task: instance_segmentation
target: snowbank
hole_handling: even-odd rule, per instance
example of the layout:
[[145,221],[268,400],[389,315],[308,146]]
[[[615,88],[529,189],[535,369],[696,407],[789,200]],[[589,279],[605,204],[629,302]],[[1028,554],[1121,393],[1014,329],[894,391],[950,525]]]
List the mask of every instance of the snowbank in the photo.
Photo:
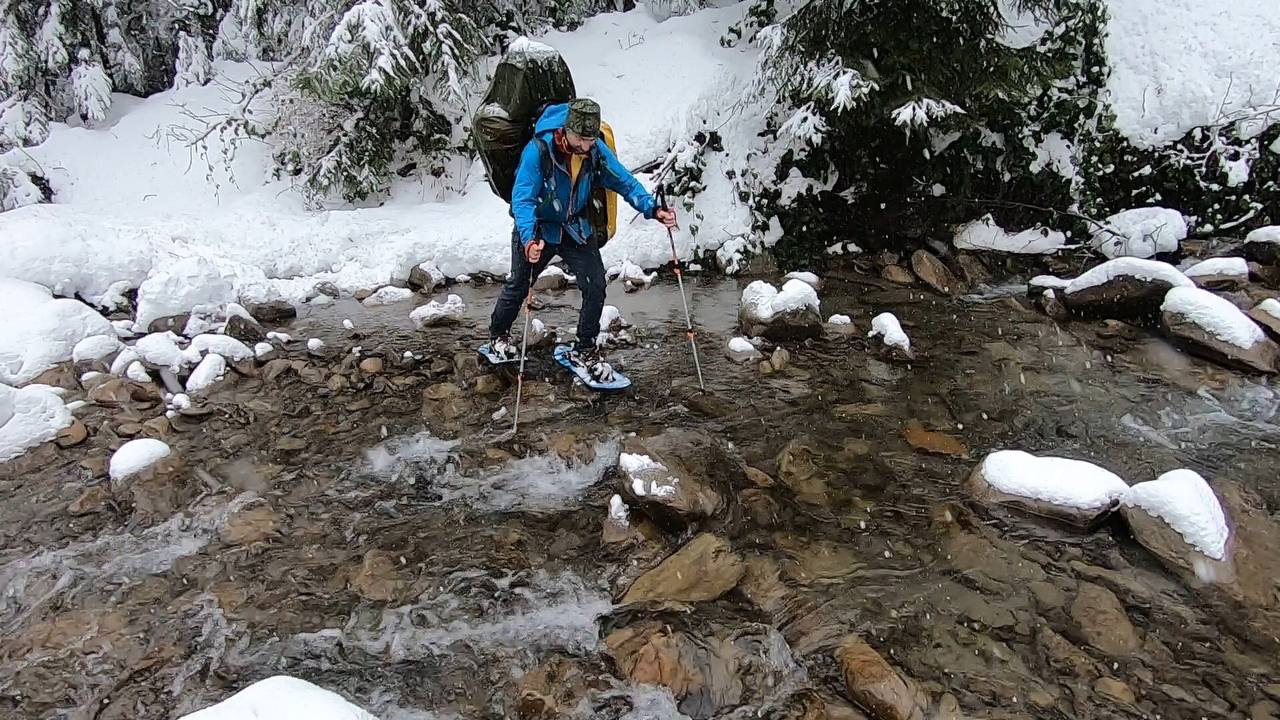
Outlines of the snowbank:
[[43,443],[54,439],[59,431],[72,423],[72,416],[60,397],[49,391],[38,387],[14,388],[0,383],[0,462],[10,460]]
[[753,308],[756,317],[760,320],[766,322],[777,316],[788,312],[810,308],[816,312],[819,308],[819,297],[811,284],[799,279],[792,279],[785,283],[781,291],[765,281],[754,281],[744,289],[741,302],[743,306]]
[[1126,210],[1106,218],[1102,227],[1096,228],[1091,239],[1092,246],[1108,258],[1128,257],[1149,258],[1159,253],[1175,253],[1188,233],[1186,218],[1178,211],[1165,208],[1150,207]]
[[954,246],[961,250],[980,250],[1024,254],[1052,254],[1066,247],[1067,239],[1064,233],[1041,227],[1032,228],[1016,233],[1008,233],[997,224],[990,214],[961,227],[956,233],[953,240]]
[[907,353],[911,353],[910,341],[897,318],[891,313],[886,312],[878,315],[872,319],[872,329],[868,332],[868,337],[881,336],[886,346],[899,348]]
[[1161,307],[1164,312],[1177,313],[1215,337],[1224,342],[1246,350],[1267,339],[1262,329],[1229,301],[1208,291],[1197,288],[1175,287],[1168,292]]
[[[1198,0],[1112,0],[1106,4],[1109,13],[1105,51],[1111,67],[1106,84],[1117,129],[1138,147],[1154,147],[1180,138],[1193,128],[1217,121],[1220,109],[1228,116],[1243,109],[1274,103],[1275,69],[1280,66],[1280,5],[1273,0],[1233,0],[1227,4]],[[1250,134],[1261,132],[1264,126],[1259,121],[1246,130]]]
[[135,320],[141,331],[146,331],[153,320],[185,313],[199,305],[227,303],[236,300],[236,289],[231,279],[225,276],[215,263],[202,257],[185,257],[168,264],[150,275],[141,284],[138,290],[137,312]]
[[1224,559],[1229,532],[1224,512],[1216,496],[1205,480],[1193,471],[1183,469],[1166,473],[1153,481],[1134,484],[1122,499],[1122,505],[1142,509],[1151,515],[1162,519],[1188,542],[1209,557],[1218,560]]
[[1108,261],[1092,268],[1070,282],[1065,289],[1069,295],[1086,289],[1102,285],[1115,279],[1126,276],[1147,281],[1163,281],[1175,287],[1194,287],[1194,283],[1173,266],[1163,262],[1137,258],[1125,257]]
[[178,720],[378,720],[374,716],[336,694],[300,679],[282,675],[258,681],[219,703],[182,717]]
[[109,475],[112,480],[122,480],[145,470],[171,454],[170,446],[159,440],[147,438],[128,441],[113,454],[109,462]]
[[98,335],[115,336],[114,328],[105,318],[81,302],[66,298],[55,299],[47,288],[34,283],[0,277],[0,383],[15,385],[27,383],[55,364],[73,359],[74,348],[85,338]]
[[992,487],[1007,494],[1062,506],[1084,510],[1104,509],[1124,497],[1130,488],[1120,477],[1102,468],[1087,462],[1057,457],[1038,457],[1022,451],[1007,450],[993,453],[984,460],[981,466],[982,475]]

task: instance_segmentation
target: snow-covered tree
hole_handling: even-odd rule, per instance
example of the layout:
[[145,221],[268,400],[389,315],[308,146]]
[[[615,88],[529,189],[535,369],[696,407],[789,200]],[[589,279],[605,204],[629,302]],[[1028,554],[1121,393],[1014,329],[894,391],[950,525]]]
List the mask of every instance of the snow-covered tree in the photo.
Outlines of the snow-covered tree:
[[174,88],[180,88],[192,85],[204,85],[208,83],[212,75],[212,66],[208,48],[201,38],[190,35],[185,32],[180,32],[178,38],[178,54],[175,66]]
[[86,124],[96,124],[105,119],[111,103],[112,84],[101,64],[96,61],[89,50],[81,49],[71,75],[71,92],[76,112]]
[[41,202],[43,195],[39,187],[34,184],[28,174],[22,168],[11,165],[0,157],[0,213]]
[[0,154],[16,147],[25,147],[39,144],[48,137],[48,121],[40,104],[27,101],[15,95],[0,101]]

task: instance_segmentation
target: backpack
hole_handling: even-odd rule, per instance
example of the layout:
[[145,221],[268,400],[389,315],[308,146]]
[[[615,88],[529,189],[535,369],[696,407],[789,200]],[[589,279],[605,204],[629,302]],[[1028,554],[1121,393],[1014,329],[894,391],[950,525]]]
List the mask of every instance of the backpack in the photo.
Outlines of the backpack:
[[[547,106],[567,102],[577,96],[572,75],[563,57],[552,48],[523,37],[513,42],[495,70],[492,80],[472,123],[472,130],[478,152],[486,170],[489,184],[494,193],[510,204],[516,172],[523,149],[534,136],[534,127]],[[601,246],[616,233],[617,196],[601,187],[595,187],[585,210]],[[603,140],[616,152],[613,130],[602,120],[601,127]],[[551,173],[550,149],[541,144],[544,177]],[[595,154],[597,165],[593,170],[599,172],[599,156]]]

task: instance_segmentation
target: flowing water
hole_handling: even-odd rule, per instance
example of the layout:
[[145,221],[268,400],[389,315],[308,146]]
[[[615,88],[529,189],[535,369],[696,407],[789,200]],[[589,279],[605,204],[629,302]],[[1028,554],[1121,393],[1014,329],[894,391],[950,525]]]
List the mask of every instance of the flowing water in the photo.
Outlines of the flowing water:
[[[697,393],[678,294],[671,283],[610,299],[635,326],[636,344],[612,355],[637,384],[625,395],[605,398],[572,387],[541,349],[530,369],[519,435],[508,436],[513,388],[485,397],[467,389],[494,287],[464,287],[468,320],[457,327],[414,331],[405,305],[369,309],[348,301],[310,310],[288,328],[295,338],[325,338],[329,355],[311,358],[295,343],[299,370],[230,380],[210,398],[203,415],[177,418],[169,440],[179,459],[159,473],[115,485],[104,478],[108,451],[164,407],[92,408],[81,414],[93,437],[75,449],[47,447],[0,468],[0,718],[173,718],[216,702],[257,679],[288,673],[336,691],[384,719],[516,717],[522,676],[537,667],[569,668],[541,692],[559,695],[562,718],[804,717],[802,698],[820,697],[831,717],[859,717],[840,702],[844,683],[826,638],[860,635],[928,694],[931,717],[1273,717],[1280,712],[1280,599],[1274,586],[1246,598],[1174,576],[1114,521],[1089,534],[971,503],[962,482],[984,452],[1007,447],[1093,460],[1134,483],[1187,466],[1256,511],[1255,532],[1267,539],[1280,507],[1280,396],[1272,386],[1187,358],[1142,331],[1100,323],[1059,326],[1025,307],[1007,285],[952,300],[846,275],[828,280],[822,310],[852,315],[858,333],[787,345],[791,365],[773,375],[730,363],[722,349],[733,333],[741,283],[700,278],[690,288],[709,392]],[[600,536],[622,442],[667,431],[703,431],[775,479],[806,463],[805,483],[722,488],[729,506],[702,525],[775,580],[688,607],[623,608],[613,604],[630,581],[692,536],[676,529],[622,553],[604,546]],[[631,682],[610,658],[603,637],[649,617],[699,639],[703,661],[710,647],[739,647],[730,677],[701,678],[710,691],[684,701],[657,686]],[[910,363],[889,357],[864,336],[873,315],[888,309],[900,316],[917,352]],[[1073,603],[1084,586],[1100,585],[1118,596],[1128,620],[1076,612]],[[547,324],[571,329],[578,297],[572,292],[543,294]],[[355,373],[353,345],[387,359],[379,375]],[[1098,638],[1131,633],[1139,640],[1124,652],[1100,650]]]

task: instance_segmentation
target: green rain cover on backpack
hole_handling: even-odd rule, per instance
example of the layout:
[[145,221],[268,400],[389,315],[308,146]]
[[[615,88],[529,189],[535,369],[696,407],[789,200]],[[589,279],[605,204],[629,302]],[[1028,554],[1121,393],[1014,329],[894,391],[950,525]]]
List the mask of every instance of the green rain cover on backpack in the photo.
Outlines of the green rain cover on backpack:
[[523,148],[532,139],[534,126],[542,109],[548,105],[567,102],[577,96],[569,67],[559,52],[549,46],[522,37],[513,42],[496,69],[490,86],[473,120],[473,134],[479,154],[486,169],[490,186],[495,193],[510,203],[517,168]]

